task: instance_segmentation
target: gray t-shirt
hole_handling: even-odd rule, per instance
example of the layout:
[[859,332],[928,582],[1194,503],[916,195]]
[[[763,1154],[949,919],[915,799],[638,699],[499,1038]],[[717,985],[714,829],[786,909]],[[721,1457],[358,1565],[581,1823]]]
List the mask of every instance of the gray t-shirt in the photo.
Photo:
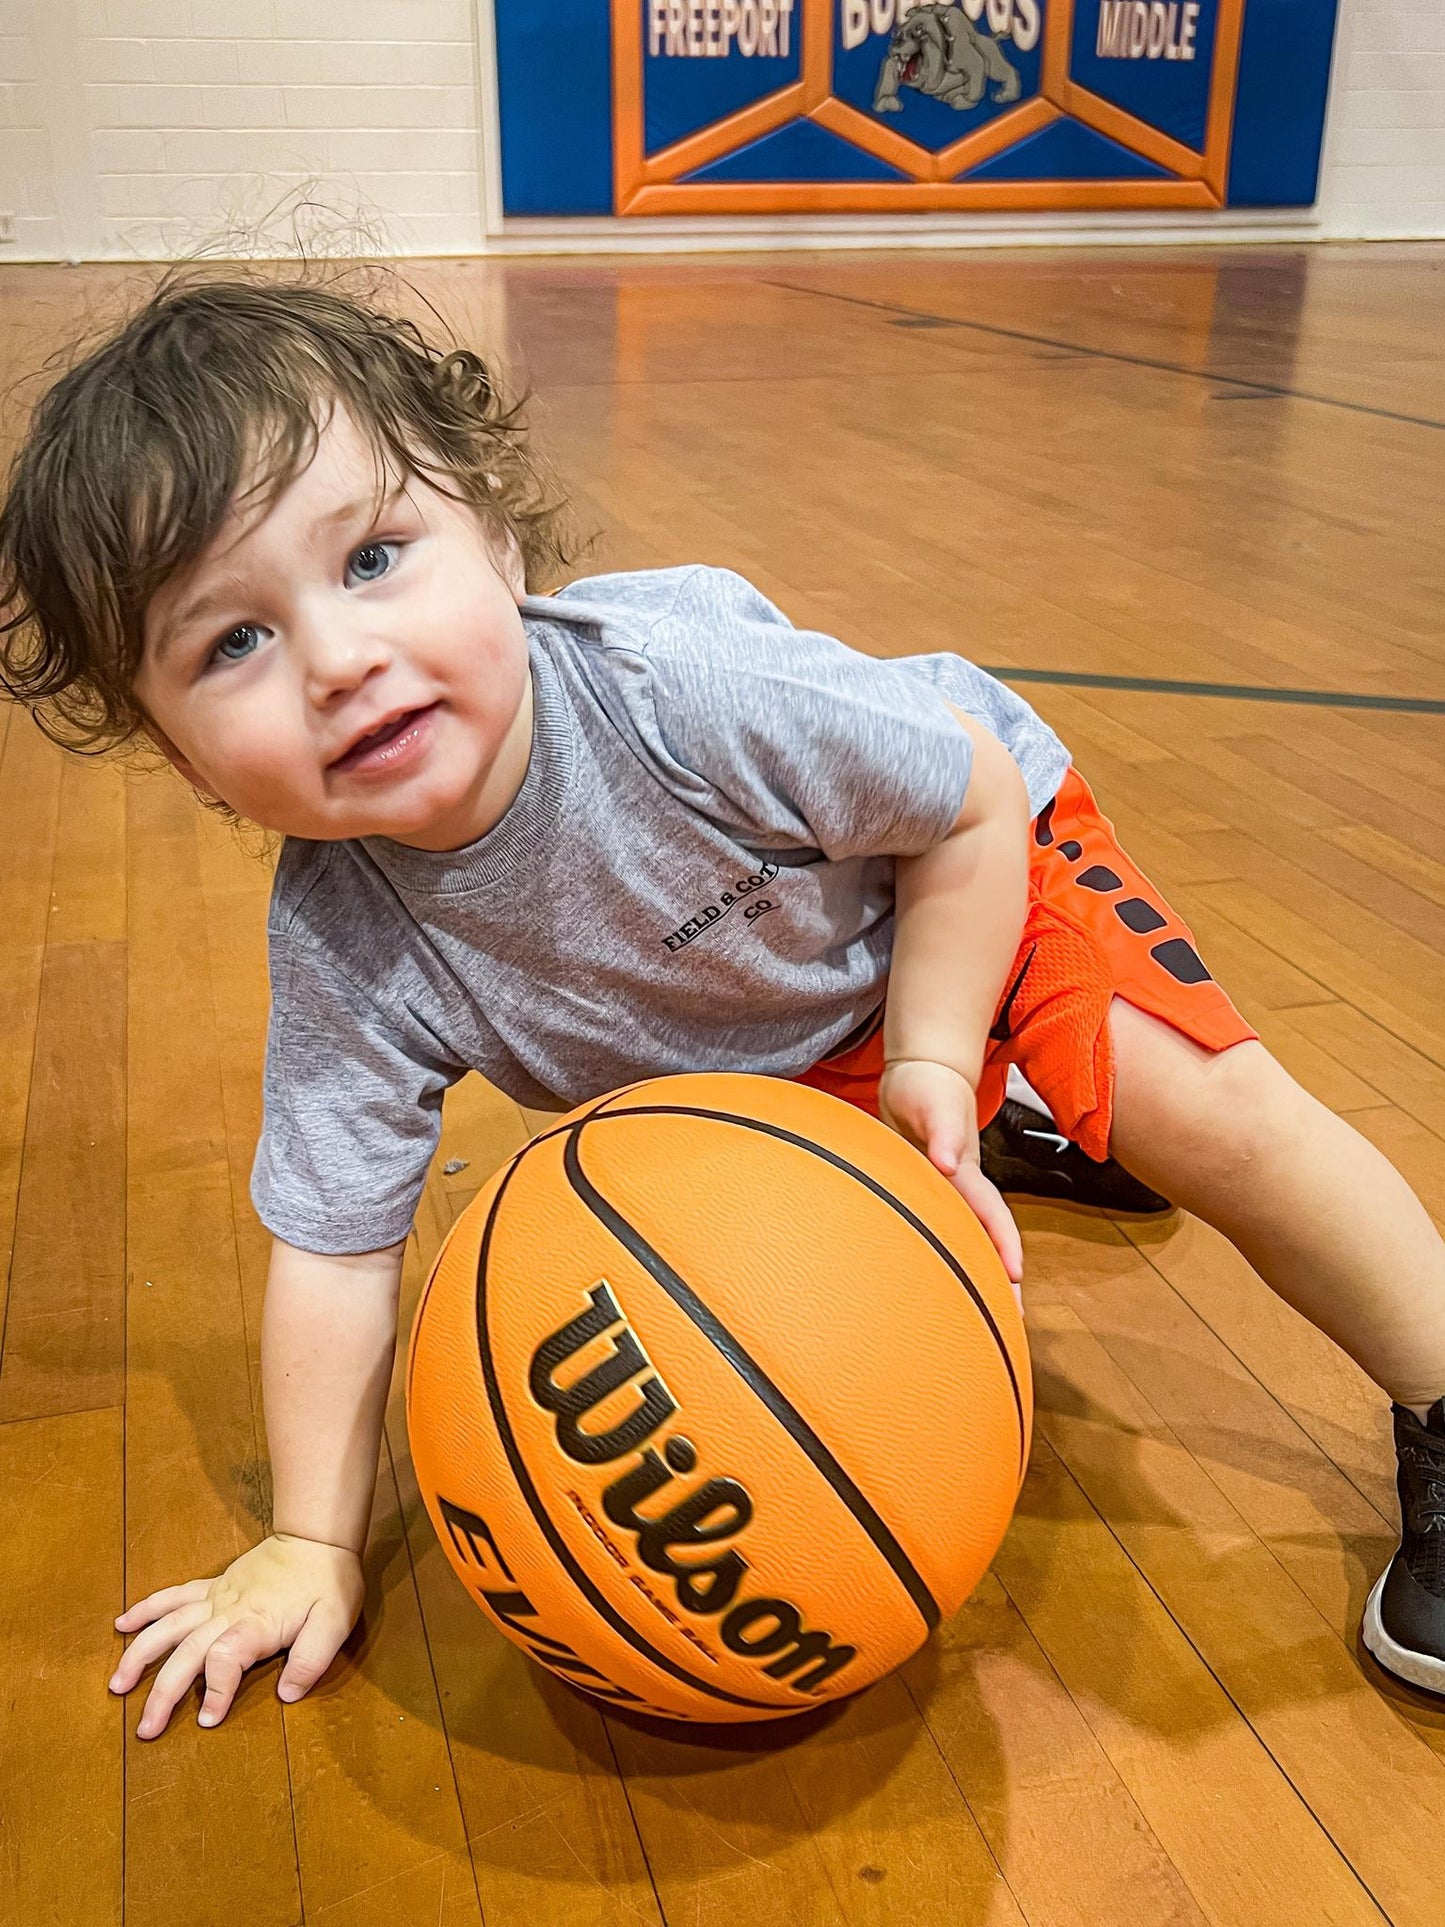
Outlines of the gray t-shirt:
[[529,1107],[564,1108],[642,1077],[699,1069],[794,1075],[837,1048],[882,1002],[892,948],[894,859],[932,848],[955,824],[969,777],[972,745],[945,702],[979,719],[1014,753],[1036,812],[1055,793],[1069,760],[1056,735],[1011,691],[952,653],[881,662],[825,636],[798,630],[751,585],[730,572],[700,567],[595,577],[522,604],[534,687],[534,735],[525,783],[502,820],[470,847],[432,854],[379,838],[283,845],[268,921],[272,994],[263,1129],[251,1181],[255,1209],[274,1235],[317,1253],[381,1248],[407,1234],[438,1137],[444,1090],[471,1068]]

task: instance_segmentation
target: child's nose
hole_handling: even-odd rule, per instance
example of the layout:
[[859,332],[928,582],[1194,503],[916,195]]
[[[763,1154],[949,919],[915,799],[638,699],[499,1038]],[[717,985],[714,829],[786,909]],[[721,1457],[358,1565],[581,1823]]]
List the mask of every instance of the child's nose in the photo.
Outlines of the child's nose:
[[295,639],[303,660],[305,677],[312,700],[320,703],[356,688],[392,661],[392,646],[380,632],[355,623],[316,621],[297,631]]

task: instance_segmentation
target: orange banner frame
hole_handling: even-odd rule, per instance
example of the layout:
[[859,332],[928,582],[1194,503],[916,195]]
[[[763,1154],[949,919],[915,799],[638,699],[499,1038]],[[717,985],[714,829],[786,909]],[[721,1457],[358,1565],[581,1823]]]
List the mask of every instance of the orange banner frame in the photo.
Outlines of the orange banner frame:
[[[645,153],[643,0],[612,0],[614,192],[616,213],[627,216],[868,212],[1218,208],[1224,206],[1245,0],[1219,0],[1204,150],[1188,148],[1073,81],[1068,73],[1075,0],[1052,0],[1045,22],[1039,93],[935,153],[832,95],[834,0],[801,0],[800,79],[650,156]],[[911,177],[897,183],[696,183],[680,178],[802,117]],[[952,177],[991,158],[1066,114],[1169,172],[1172,180],[961,182]]]

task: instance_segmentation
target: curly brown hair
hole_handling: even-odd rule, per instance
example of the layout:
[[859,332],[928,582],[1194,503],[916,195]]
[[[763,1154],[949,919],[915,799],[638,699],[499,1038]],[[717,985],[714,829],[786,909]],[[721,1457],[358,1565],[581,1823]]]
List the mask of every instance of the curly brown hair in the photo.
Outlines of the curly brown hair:
[[527,440],[520,412],[476,353],[431,340],[414,321],[316,280],[172,275],[120,330],[66,372],[41,398],[11,465],[0,524],[0,683],[62,747],[95,754],[136,738],[146,721],[131,689],[143,647],[145,612],[158,588],[202,554],[236,501],[264,509],[307,466],[332,408],[347,410],[369,442],[381,476],[418,477],[470,506],[503,547],[516,542],[529,588],[549,587],[569,559],[561,501]]

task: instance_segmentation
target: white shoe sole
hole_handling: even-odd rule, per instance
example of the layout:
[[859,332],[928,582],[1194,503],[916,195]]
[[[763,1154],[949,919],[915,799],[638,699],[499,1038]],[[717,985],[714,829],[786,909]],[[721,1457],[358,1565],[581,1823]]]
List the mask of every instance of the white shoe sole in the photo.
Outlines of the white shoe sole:
[[1379,1603],[1387,1575],[1382,1575],[1371,1592],[1364,1611],[1361,1630],[1365,1645],[1379,1664],[1394,1675],[1419,1688],[1437,1695],[1445,1696],[1445,1661],[1401,1647],[1392,1639],[1383,1626]]

